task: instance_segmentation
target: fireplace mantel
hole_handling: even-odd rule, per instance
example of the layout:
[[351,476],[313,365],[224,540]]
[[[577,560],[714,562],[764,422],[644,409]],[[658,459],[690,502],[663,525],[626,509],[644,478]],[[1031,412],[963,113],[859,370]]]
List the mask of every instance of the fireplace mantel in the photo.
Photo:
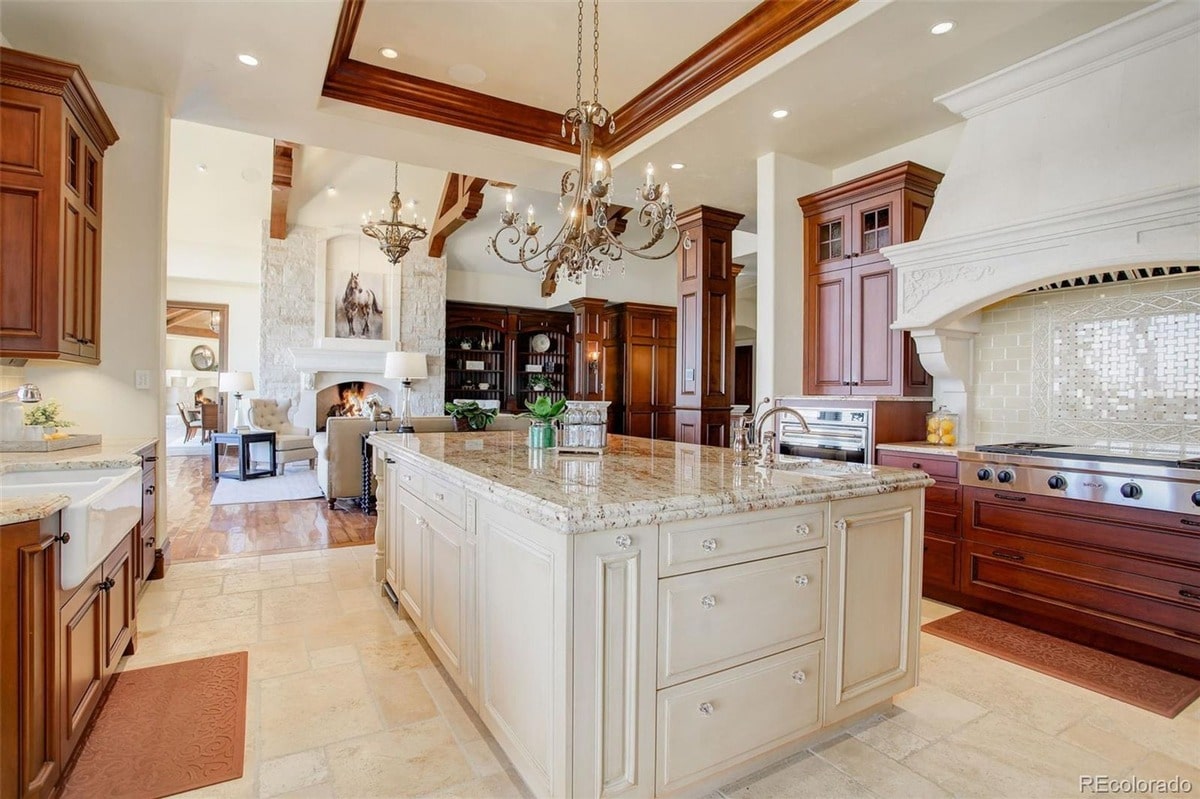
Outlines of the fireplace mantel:
[[340,339],[322,339],[317,342],[318,346],[310,348],[292,348],[291,352],[295,367],[300,373],[314,374],[322,372],[345,372],[379,374],[383,373],[387,353],[398,349],[394,341],[368,341]]

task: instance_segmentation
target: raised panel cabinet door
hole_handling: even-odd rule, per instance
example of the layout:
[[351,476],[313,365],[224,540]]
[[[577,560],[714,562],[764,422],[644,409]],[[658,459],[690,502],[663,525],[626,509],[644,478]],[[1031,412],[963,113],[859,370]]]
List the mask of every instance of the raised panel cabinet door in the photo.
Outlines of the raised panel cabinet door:
[[850,394],[889,395],[902,393],[902,333],[892,330],[890,326],[895,317],[895,296],[893,271],[889,262],[885,261],[871,266],[854,268],[851,272],[851,321]]
[[382,483],[382,496],[378,497],[377,512],[382,515],[381,523],[384,536],[384,546],[385,580],[395,594],[399,595],[401,553],[400,528],[403,518],[403,513],[400,506],[399,472],[394,463],[388,463]]
[[61,756],[65,763],[77,745],[101,695],[105,679],[105,658],[106,654],[104,592],[101,586],[103,580],[102,567],[94,571],[60,610],[61,626],[59,677],[61,681],[59,709],[63,744]]
[[573,784],[575,796],[606,797],[628,795],[647,796],[653,792],[655,732],[655,621],[657,614],[657,529],[650,527],[596,532],[576,537],[575,546],[573,707],[575,719],[588,721],[575,726]]
[[425,618],[426,596],[425,582],[428,536],[428,524],[423,514],[414,509],[413,504],[405,498],[398,507],[402,516],[399,522],[399,561],[397,565],[399,585],[397,591],[400,600],[410,617],[420,630],[425,631],[427,622]]
[[103,571],[106,586],[104,590],[105,644],[105,673],[114,671],[120,659],[130,645],[135,634],[135,603],[133,563],[130,538],[126,538],[103,563]]
[[923,531],[923,491],[919,490],[833,502],[831,506],[833,525],[829,547],[829,617],[827,621],[827,652],[826,723],[836,721],[867,709],[912,686],[916,683],[920,614],[920,562]]
[[142,584],[149,579],[155,564],[157,538],[156,537],[156,526],[154,521],[140,527],[140,561],[137,565],[140,571],[140,580]]
[[822,274],[810,275],[808,279],[806,334],[807,352],[805,380],[807,393],[823,395],[845,395],[850,393],[851,327],[851,270],[847,268]]
[[85,139],[83,151],[83,204],[81,210],[81,238],[79,256],[79,288],[77,294],[80,355],[86,358],[99,359],[101,266],[101,224],[102,162],[100,154]]
[[63,216],[61,226],[61,249],[62,255],[59,279],[59,329],[60,337],[58,348],[63,353],[78,354],[80,348],[79,341],[82,336],[80,326],[82,321],[79,313],[82,276],[81,272],[83,239],[83,215],[78,206],[79,201],[66,193],[63,202]]
[[428,552],[426,623],[426,637],[446,669],[457,681],[461,683],[463,660],[463,643],[465,628],[462,579],[463,559],[463,529],[431,513],[427,518]]

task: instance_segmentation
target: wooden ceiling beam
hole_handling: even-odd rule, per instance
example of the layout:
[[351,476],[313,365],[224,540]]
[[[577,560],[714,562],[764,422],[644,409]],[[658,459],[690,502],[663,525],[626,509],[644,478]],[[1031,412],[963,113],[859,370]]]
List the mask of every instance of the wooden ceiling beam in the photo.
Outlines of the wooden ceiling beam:
[[475,177],[449,172],[445,182],[436,218],[430,231],[429,257],[439,258],[443,256],[446,240],[465,223],[476,218],[484,199],[483,191],[488,182],[486,178]]
[[273,162],[270,225],[270,238],[280,240],[286,239],[288,205],[295,176],[295,159],[299,147],[294,143],[275,139],[273,150]]
[[207,327],[194,327],[182,325],[168,325],[166,330],[167,334],[209,339],[218,339],[220,334]]

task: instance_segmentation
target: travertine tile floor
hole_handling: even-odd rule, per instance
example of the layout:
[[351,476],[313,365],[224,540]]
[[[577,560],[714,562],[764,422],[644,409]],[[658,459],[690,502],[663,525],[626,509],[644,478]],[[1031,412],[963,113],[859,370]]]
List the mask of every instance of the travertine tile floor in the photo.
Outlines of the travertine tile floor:
[[[135,668],[238,649],[250,651],[246,770],[242,779],[187,794],[196,797],[520,797],[526,791],[478,720],[459,699],[412,628],[396,616],[371,582],[372,546],[178,564],[146,589],[139,612],[140,646],[123,668]],[[1079,775],[1183,777],[1200,793],[1200,702],[1172,721],[930,636],[922,636],[921,686],[898,697],[894,708],[809,751],[719,792],[730,799],[778,797],[921,797],[962,796],[1030,798],[1080,796]],[[928,601],[925,620],[951,611]]]

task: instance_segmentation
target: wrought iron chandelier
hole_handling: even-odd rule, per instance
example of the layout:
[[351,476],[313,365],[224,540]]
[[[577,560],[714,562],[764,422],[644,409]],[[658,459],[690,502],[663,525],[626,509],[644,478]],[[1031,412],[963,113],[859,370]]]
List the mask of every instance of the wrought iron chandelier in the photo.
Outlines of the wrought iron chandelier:
[[[653,165],[647,165],[644,184],[634,192],[641,206],[635,219],[649,232],[648,240],[638,248],[625,243],[614,229],[619,207],[610,209],[614,183],[607,160],[593,152],[596,131],[607,127],[610,134],[617,130],[613,116],[598,100],[599,22],[599,0],[593,0],[593,92],[591,100],[582,99],[584,0],[578,1],[576,84],[576,104],[563,114],[561,135],[565,138],[570,127],[572,144],[580,145],[579,166],[562,174],[558,212],[564,217],[561,227],[544,246],[539,237],[542,226],[536,222],[532,204],[522,222],[520,213],[514,210],[511,190],[507,195],[505,211],[501,215],[502,226],[489,240],[488,250],[506,262],[543,274],[543,295],[551,293],[558,280],[565,278],[579,284],[585,276],[608,276],[614,264],[628,254],[648,260],[661,260],[674,254],[682,241],[667,183],[655,183]],[[683,239],[684,248],[690,247],[690,240]]]
[[[398,161],[394,166],[394,190],[387,208],[380,210],[378,220],[372,220],[370,212],[363,214],[362,233],[377,240],[379,247],[394,267],[409,251],[411,244],[427,237],[427,229],[421,225],[416,224],[416,213],[414,203],[409,204],[412,214],[412,222],[403,221],[403,205],[398,190]],[[390,207],[390,218],[386,217]]]

